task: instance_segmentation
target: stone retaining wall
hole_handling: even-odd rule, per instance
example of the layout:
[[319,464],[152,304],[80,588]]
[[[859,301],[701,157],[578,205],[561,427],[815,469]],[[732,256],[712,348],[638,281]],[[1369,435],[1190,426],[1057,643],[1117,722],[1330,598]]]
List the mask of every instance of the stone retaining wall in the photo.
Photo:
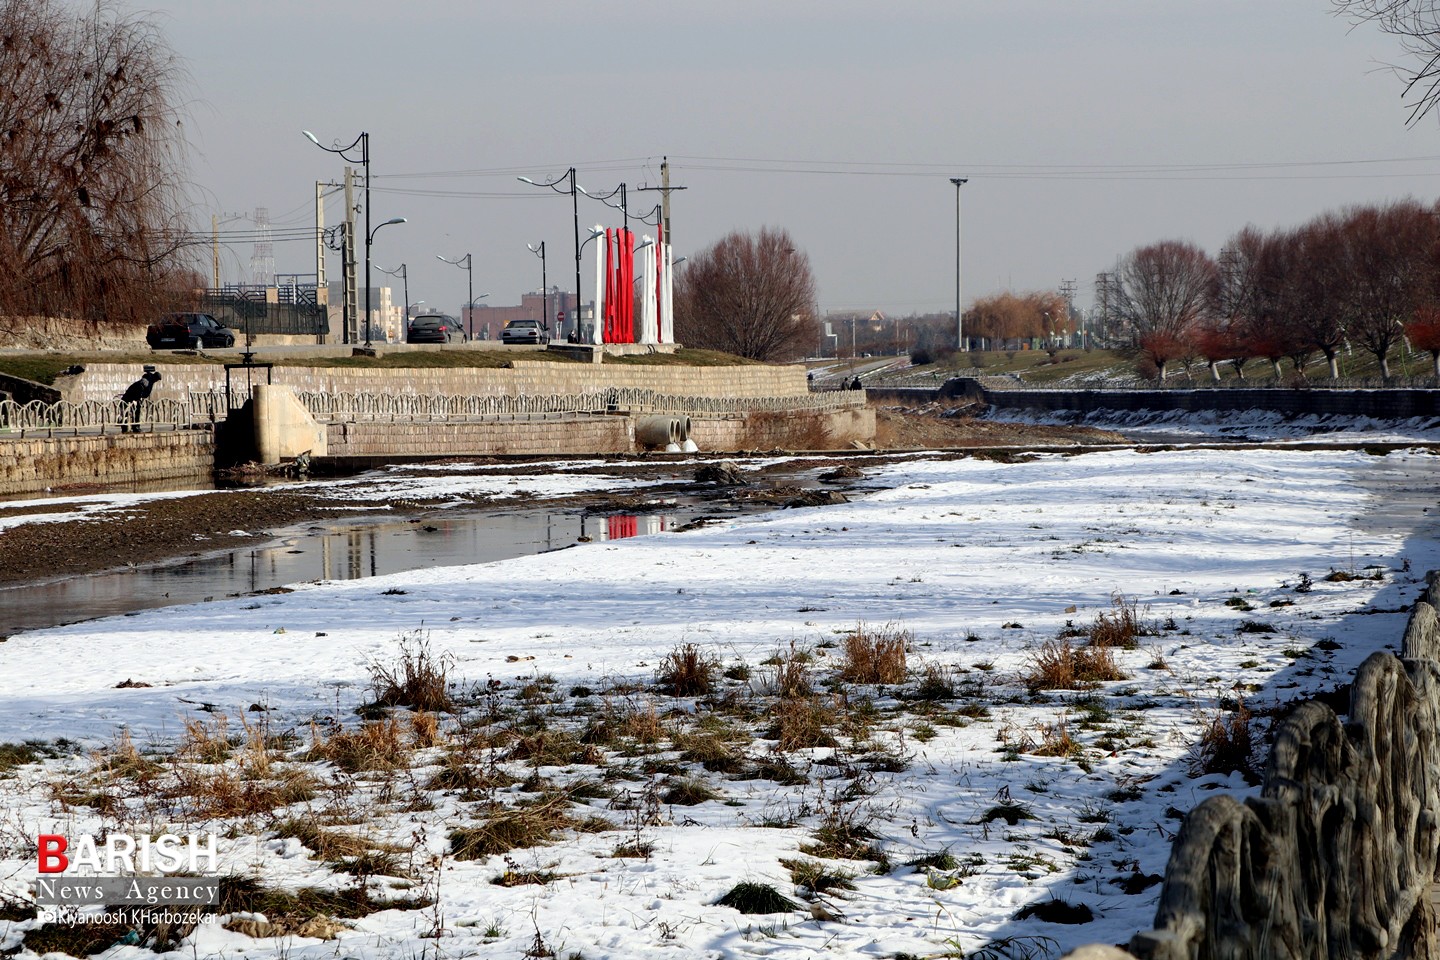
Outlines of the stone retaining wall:
[[1332,709],[1313,700],[1300,706],[1277,726],[1260,796],[1241,803],[1228,796],[1212,796],[1189,812],[1173,846],[1153,930],[1138,933],[1129,944],[1133,955],[1150,960],[1316,958],[1412,958],[1436,956],[1440,947],[1430,895],[1440,849],[1440,641],[1440,584],[1432,571],[1426,593],[1414,608],[1404,635],[1401,656],[1375,652],[1360,666],[1353,683],[1349,716],[1342,722]]
[[[327,457],[335,459],[394,456],[398,459],[458,456],[638,453],[633,418],[619,415],[448,422],[444,423],[365,421],[327,424]],[[874,412],[867,407],[833,412],[748,413],[714,417],[692,417],[690,436],[702,451],[736,451],[746,449],[807,449],[848,447],[854,441],[868,441],[874,437]]]
[[186,430],[151,433],[8,440],[0,444],[0,496],[15,496],[82,486],[123,486],[176,478],[209,477],[214,465],[214,436],[209,430]]
[[[274,366],[273,381],[302,392],[354,393],[385,393],[456,396],[516,396],[589,393],[613,387],[635,387],[673,395],[735,398],[800,396],[809,393],[803,365],[749,365],[718,367],[697,367],[677,365],[578,364],[516,359],[510,368],[366,368]],[[70,401],[113,399],[140,375],[138,365],[91,364],[78,376],[58,378],[54,386]],[[182,399],[187,391],[208,391],[225,385],[225,368],[209,364],[166,364],[153,396]]]
[[1367,416],[1382,420],[1440,416],[1440,390],[1400,388],[1374,389],[1288,388],[1260,389],[1230,388],[1146,390],[1085,390],[991,389],[970,378],[954,378],[943,386],[938,395],[971,397],[982,400],[997,410],[1074,411],[1088,413],[1103,410],[1138,411],[1232,411],[1269,410],[1291,416],[1316,415]]

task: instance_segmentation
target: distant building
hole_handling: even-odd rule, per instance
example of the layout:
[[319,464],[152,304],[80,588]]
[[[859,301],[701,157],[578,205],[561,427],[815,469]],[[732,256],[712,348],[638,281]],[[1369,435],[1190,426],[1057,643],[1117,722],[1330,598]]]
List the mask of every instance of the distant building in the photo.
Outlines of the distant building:
[[477,339],[498,339],[501,331],[511,320],[526,319],[539,321],[547,327],[552,337],[562,337],[568,333],[570,328],[557,322],[563,316],[568,316],[575,309],[576,295],[556,289],[548,293],[548,316],[546,312],[546,296],[539,291],[523,294],[519,306],[498,306],[479,302],[471,308],[463,308],[460,319],[468,334]]

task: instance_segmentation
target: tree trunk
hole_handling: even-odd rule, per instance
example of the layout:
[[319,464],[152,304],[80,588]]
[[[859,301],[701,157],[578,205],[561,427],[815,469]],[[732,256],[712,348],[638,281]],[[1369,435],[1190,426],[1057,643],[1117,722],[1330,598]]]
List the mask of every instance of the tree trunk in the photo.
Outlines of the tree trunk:
[[1208,365],[1213,381],[1218,382],[1222,379],[1218,370],[1218,363],[1213,360],[1208,361]]
[[1433,375],[1436,379],[1440,379],[1440,350],[1431,350],[1432,357]]
[[1382,354],[1377,356],[1379,362],[1381,378],[1385,380],[1389,381],[1391,374],[1387,355]]
[[1325,354],[1329,369],[1331,381],[1339,380],[1338,359],[1338,354],[1333,351],[1326,351]]
[[1271,358],[1271,361],[1273,370],[1274,378],[1278,383],[1282,378],[1282,373],[1279,359]]

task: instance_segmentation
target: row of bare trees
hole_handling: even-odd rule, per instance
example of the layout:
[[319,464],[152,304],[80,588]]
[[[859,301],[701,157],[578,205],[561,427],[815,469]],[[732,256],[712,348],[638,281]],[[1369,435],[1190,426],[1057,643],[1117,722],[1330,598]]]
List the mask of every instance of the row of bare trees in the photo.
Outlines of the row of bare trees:
[[1229,363],[1242,379],[1247,361],[1268,360],[1278,378],[1287,358],[1302,377],[1309,359],[1324,356],[1332,379],[1339,377],[1338,357],[1348,343],[1374,356],[1382,377],[1390,377],[1389,354],[1405,336],[1414,347],[1431,351],[1440,377],[1440,210],[1409,200],[1381,206],[1364,206],[1322,215],[1299,227],[1266,232],[1250,226],[1231,237],[1214,260],[1195,244],[1169,240],[1135,249],[1115,269],[1116,282],[1108,308],[1161,380],[1173,362],[1204,361],[1217,381],[1221,364]]
[[97,321],[144,318],[194,280],[184,260],[182,135],[175,101],[182,71],[152,19],[121,13],[106,0],[78,11],[64,0],[0,0],[0,243],[0,315],[66,317]]
[[1041,339],[1050,340],[1071,333],[1072,325],[1068,301],[1056,291],[1039,291],[1027,293],[1006,292],[976,300],[964,316],[964,332],[967,339],[979,339],[1000,345],[1010,342]]

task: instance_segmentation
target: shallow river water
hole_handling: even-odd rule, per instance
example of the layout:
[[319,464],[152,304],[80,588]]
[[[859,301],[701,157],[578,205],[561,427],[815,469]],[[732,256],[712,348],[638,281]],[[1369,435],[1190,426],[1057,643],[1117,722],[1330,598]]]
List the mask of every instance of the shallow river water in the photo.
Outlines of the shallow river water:
[[583,538],[606,540],[665,532],[692,518],[700,511],[681,507],[672,513],[595,515],[572,511],[457,512],[412,521],[392,519],[299,527],[275,536],[257,537],[255,546],[156,565],[137,567],[39,584],[0,588],[0,635],[175,604],[202,602],[306,581],[356,579],[417,569],[487,562],[561,549]]

